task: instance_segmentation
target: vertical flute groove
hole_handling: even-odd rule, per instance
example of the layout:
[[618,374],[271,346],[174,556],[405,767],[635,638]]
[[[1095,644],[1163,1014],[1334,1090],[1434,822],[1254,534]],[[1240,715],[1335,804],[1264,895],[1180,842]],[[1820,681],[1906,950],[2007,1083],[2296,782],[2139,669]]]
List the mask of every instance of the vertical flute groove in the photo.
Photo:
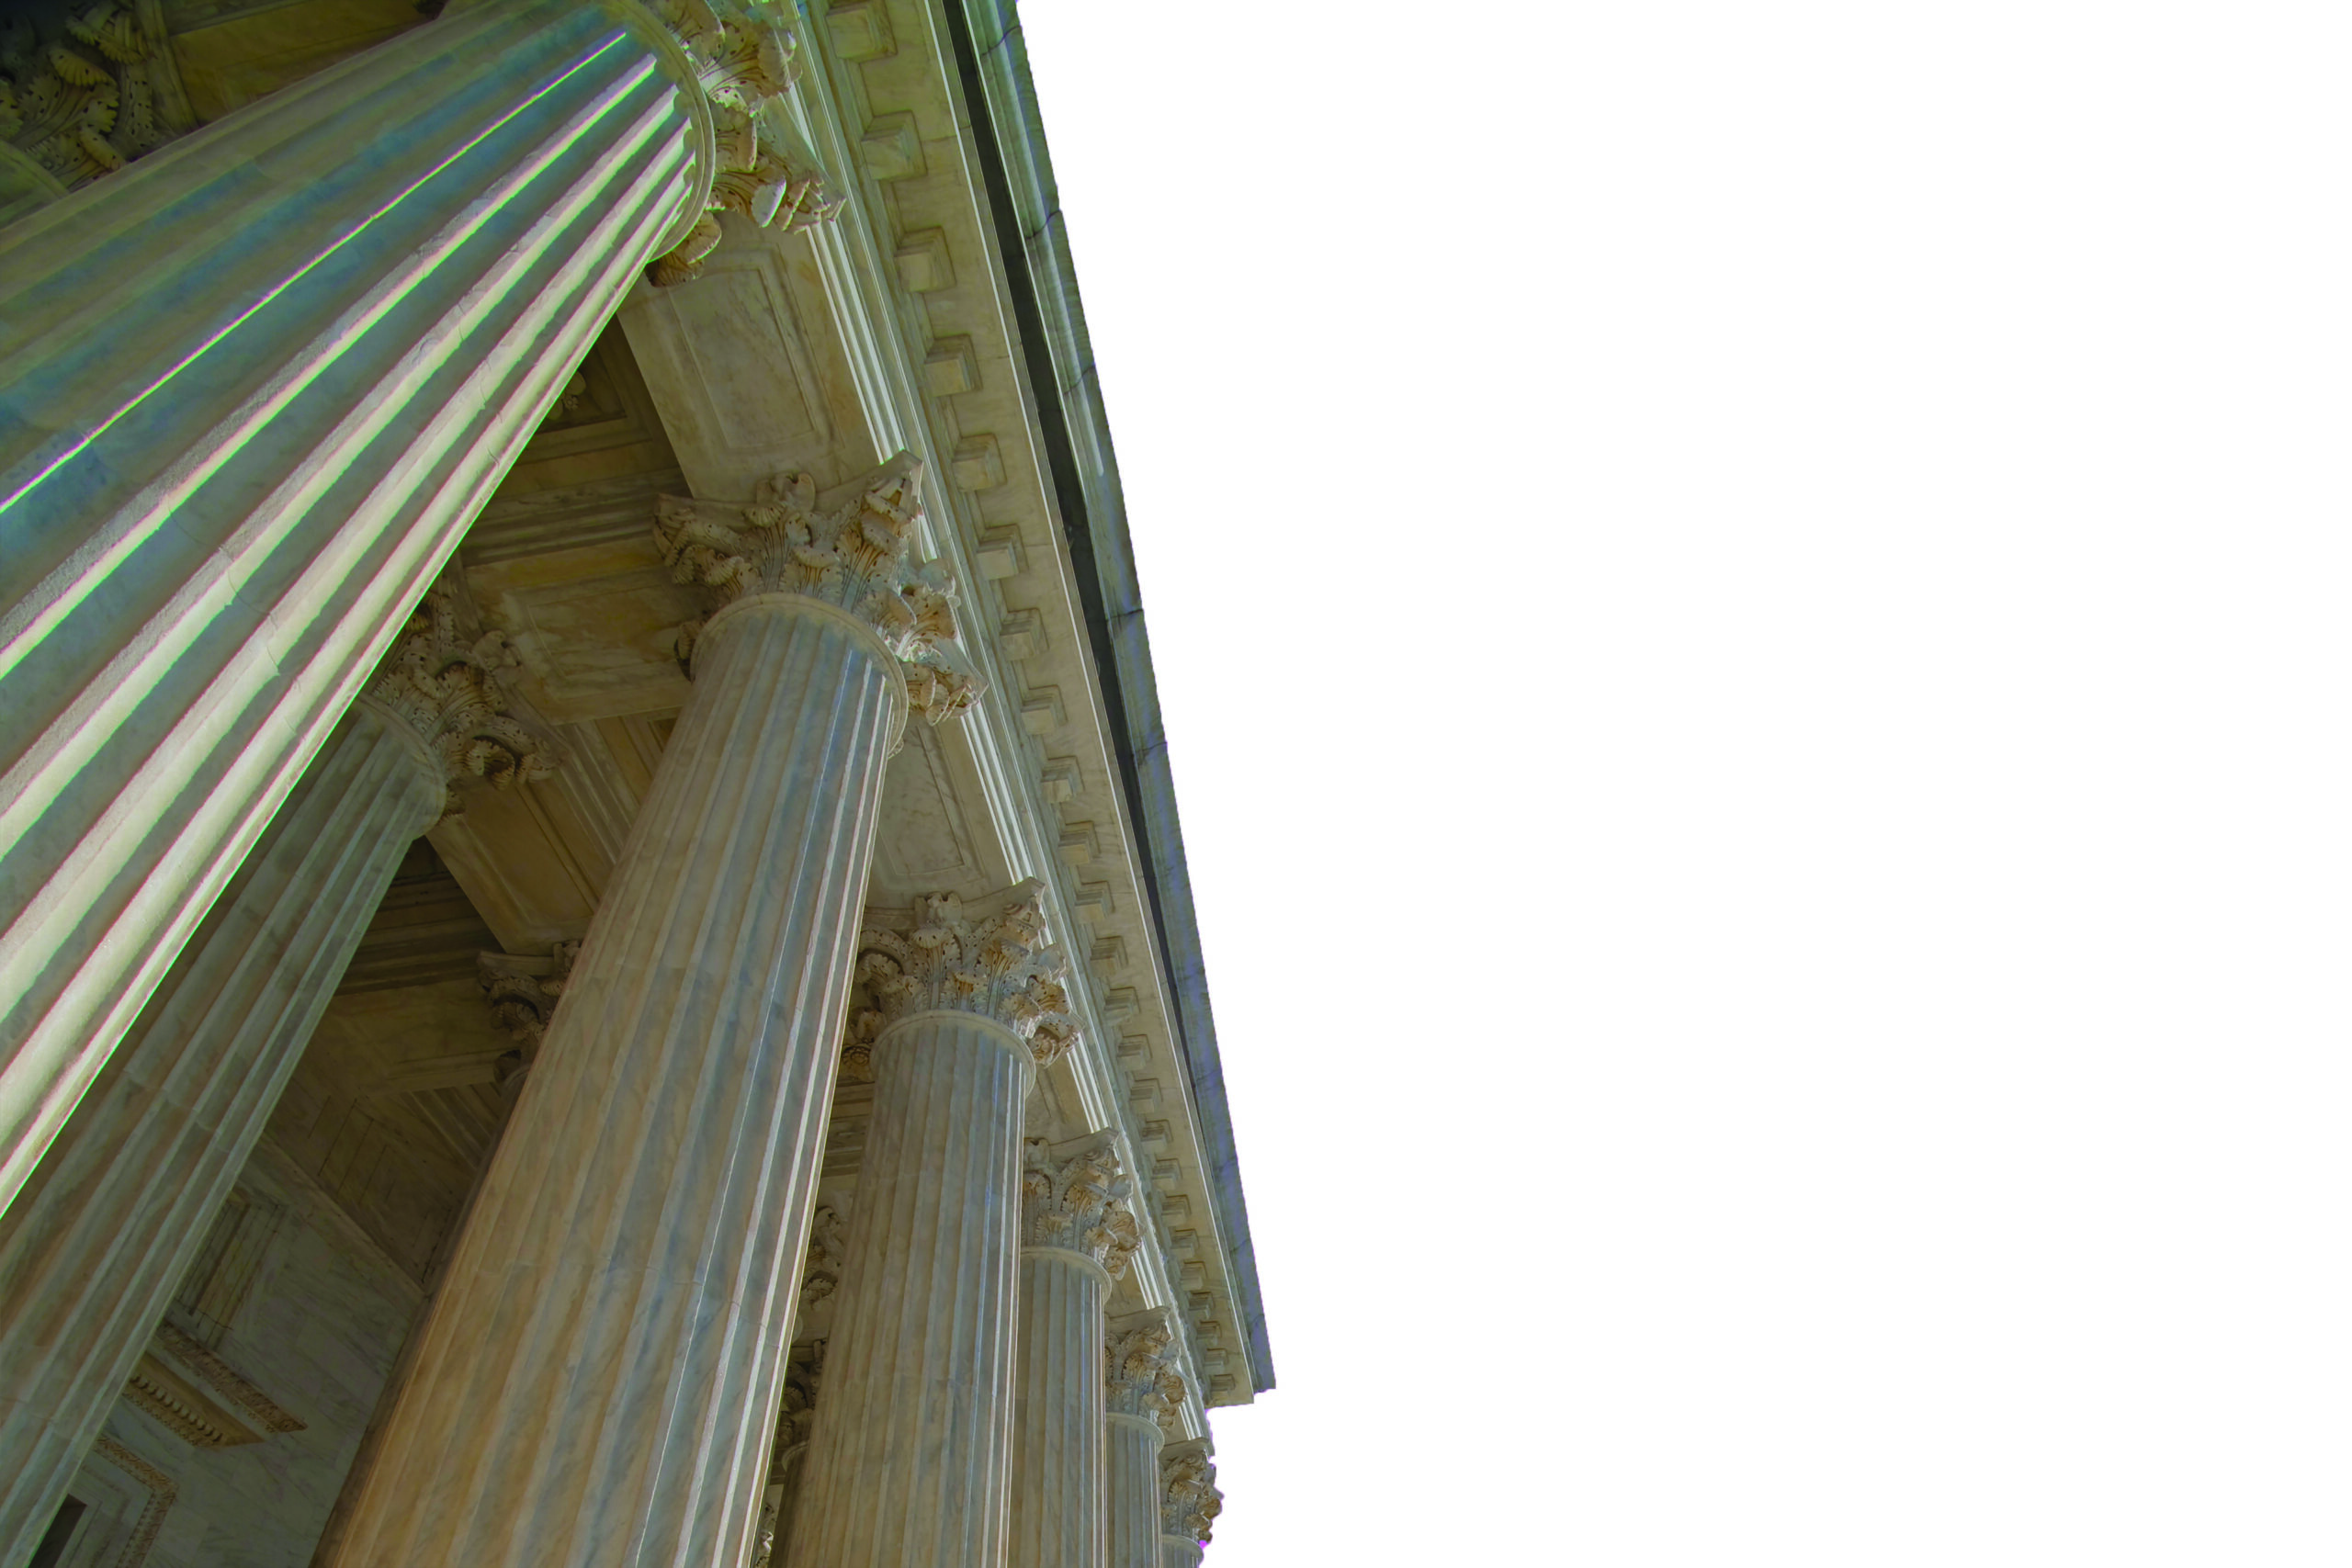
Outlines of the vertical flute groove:
[[895,697],[878,643],[834,620],[786,608],[739,614],[698,649],[695,687],[579,958],[426,1324],[409,1387],[387,1422],[379,1460],[356,1497],[340,1563],[706,1565],[733,1561],[748,1541],[765,1447],[741,1435],[771,1429],[781,1386],[784,1314],[808,1221],[857,918],[861,908]]
[[1031,1247],[1022,1252],[1014,1433],[1012,1455],[1007,1568],[1102,1568],[1105,1560],[1104,1393],[1103,1303],[1108,1277],[1093,1259],[1061,1248]]
[[[651,45],[604,10],[555,0],[493,0],[397,38],[244,115],[208,127],[0,233],[0,516],[13,546],[0,568],[0,1176],[6,1208],[289,791],[537,419],[549,395],[686,199],[692,129]],[[349,159],[356,127],[387,157]]]
[[1005,1494],[1011,1416],[1019,1118],[1030,1072],[1026,1047],[1001,1026],[964,1015],[929,1015],[885,1034],[875,1047],[875,1108],[854,1201],[824,1380],[786,1551],[786,1564],[811,1568],[1001,1568],[1005,1542]]
[[1160,1568],[1159,1452],[1163,1437],[1156,1422],[1147,1417],[1114,1414],[1107,1418],[1105,1464],[1107,1559],[1111,1568]]

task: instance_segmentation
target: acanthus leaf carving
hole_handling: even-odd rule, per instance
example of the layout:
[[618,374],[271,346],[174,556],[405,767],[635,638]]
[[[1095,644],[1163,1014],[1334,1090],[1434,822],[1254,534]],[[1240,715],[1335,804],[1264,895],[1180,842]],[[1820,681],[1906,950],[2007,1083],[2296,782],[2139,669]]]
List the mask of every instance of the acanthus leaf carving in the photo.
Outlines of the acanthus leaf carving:
[[1174,1436],[1187,1387],[1178,1366],[1182,1353],[1175,1325],[1165,1307],[1111,1324],[1105,1341],[1107,1402],[1111,1412],[1153,1419],[1168,1436]]
[[[749,502],[730,503],[665,495],[658,501],[654,539],[676,581],[707,589],[720,606],[752,594],[794,592],[845,611],[865,623],[901,662],[912,710],[936,725],[970,705],[983,689],[956,654],[956,584],[940,564],[911,559],[922,512],[920,460],[905,453],[821,497],[812,476],[786,472],[761,481]],[[688,669],[706,622],[682,627],[677,647],[681,665]]]
[[497,1023],[517,1043],[517,1050],[502,1056],[493,1069],[495,1088],[512,1100],[528,1072],[578,957],[580,942],[558,942],[547,957],[484,952],[477,954],[478,981]]
[[1098,1134],[1078,1149],[1057,1152],[1042,1138],[1024,1139],[1022,1205],[1024,1246],[1061,1248],[1091,1256],[1114,1278],[1125,1270],[1139,1243],[1139,1233],[1127,1201],[1134,1186],[1123,1170],[1117,1151],[1105,1135]]
[[796,80],[797,39],[769,13],[738,0],[662,0],[658,14],[695,64],[698,88],[710,104],[717,159],[707,209],[683,240],[650,265],[649,276],[660,288],[695,278],[722,236],[713,212],[735,210],[764,228],[781,221],[786,233],[830,220],[842,204],[827,194],[819,161],[793,128],[781,102]]
[[1222,1509],[1222,1495],[1215,1486],[1215,1467],[1203,1445],[1189,1444],[1163,1452],[1161,1462],[1162,1492],[1162,1531],[1167,1535],[1208,1544],[1213,1522]]
[[451,785],[447,810],[462,809],[456,784],[472,777],[502,789],[550,776],[561,755],[551,740],[513,717],[497,673],[520,664],[520,657],[499,631],[468,638],[459,629],[455,594],[446,583],[435,586],[410,618],[363,694],[404,722],[437,754],[446,781]]
[[63,5],[33,8],[47,15],[17,15],[0,23],[0,137],[67,191],[113,172],[189,130],[167,41],[141,23],[135,6],[121,0],[70,0]]
[[1073,1048],[1080,1035],[1066,986],[1068,958],[1046,941],[1040,885],[1032,880],[1017,886],[996,913],[968,919],[960,897],[948,893],[922,899],[908,931],[869,926],[862,932],[858,973],[884,1021],[927,1010],[959,1010],[992,1019],[1024,1041],[1038,1066],[1049,1066]]
[[831,1315],[831,1300],[838,1291],[846,1252],[843,1219],[840,1213],[830,1205],[820,1205],[814,1213],[798,1294],[798,1310],[793,1331],[795,1340],[828,1337]]

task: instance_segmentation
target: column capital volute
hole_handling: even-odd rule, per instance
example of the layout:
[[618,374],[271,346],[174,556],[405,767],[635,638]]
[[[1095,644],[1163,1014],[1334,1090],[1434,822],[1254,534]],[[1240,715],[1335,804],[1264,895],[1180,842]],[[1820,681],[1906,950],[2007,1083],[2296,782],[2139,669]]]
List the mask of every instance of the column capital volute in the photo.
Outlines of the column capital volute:
[[1179,1367],[1182,1353],[1173,1315],[1164,1306],[1107,1319],[1105,1338],[1106,1395],[1110,1413],[1151,1420],[1165,1436],[1175,1436],[1187,1387]]
[[501,1056],[493,1067],[493,1085],[510,1105],[520,1091],[578,957],[581,942],[557,942],[547,956],[483,952],[477,953],[477,979],[495,1021],[516,1043],[517,1050]]
[[722,235],[713,214],[734,210],[764,228],[781,224],[786,233],[829,220],[839,211],[842,200],[828,194],[820,165],[785,112],[784,100],[798,75],[798,40],[777,6],[761,7],[742,0],[651,0],[627,7],[653,22],[671,74],[679,82],[700,143],[695,194],[648,274],[652,284],[663,288],[694,278]]
[[1113,1280],[1125,1271],[1140,1243],[1139,1232],[1127,1201],[1134,1190],[1113,1139],[1103,1132],[1056,1145],[1037,1137],[1023,1140],[1022,1210],[1023,1245],[1030,1247],[1055,1247],[1091,1257]]
[[922,508],[923,465],[910,454],[903,453],[861,476],[820,492],[812,476],[785,471],[759,482],[748,502],[713,502],[665,494],[658,501],[654,539],[676,581],[702,587],[714,603],[711,622],[692,624],[680,634],[680,661],[691,668],[695,643],[729,605],[764,596],[795,595],[845,614],[872,633],[897,665],[910,709],[935,725],[968,707],[983,689],[956,648],[956,585],[942,566],[912,559]]
[[418,758],[449,788],[446,811],[462,808],[455,785],[472,778],[501,789],[548,777],[562,757],[553,741],[511,715],[509,695],[497,679],[500,671],[520,665],[520,657],[499,631],[472,636],[460,628],[455,592],[445,582],[427,592],[359,698],[422,747]]
[[861,932],[857,976],[872,1003],[851,1018],[852,1042],[871,1042],[899,1020],[931,1011],[962,1012],[990,1020],[1023,1042],[1040,1068],[1057,1060],[1074,1047],[1079,1036],[1065,983],[1067,957],[1046,939],[1040,884],[1033,879],[968,906],[954,893],[927,897],[902,918],[873,919]]
[[1193,1439],[1164,1447],[1160,1458],[1162,1494],[1161,1525],[1164,1535],[1205,1545],[1210,1541],[1212,1523],[1222,1508],[1222,1495],[1215,1486],[1216,1472],[1206,1439]]

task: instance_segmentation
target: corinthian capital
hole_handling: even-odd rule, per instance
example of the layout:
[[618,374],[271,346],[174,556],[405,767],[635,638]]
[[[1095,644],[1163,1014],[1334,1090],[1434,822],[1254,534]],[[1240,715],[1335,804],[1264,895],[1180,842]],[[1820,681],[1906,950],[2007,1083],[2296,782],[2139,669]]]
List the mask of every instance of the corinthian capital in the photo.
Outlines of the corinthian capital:
[[1174,1325],[1165,1307],[1113,1321],[1106,1336],[1106,1392],[1110,1412],[1149,1418],[1160,1424],[1164,1432],[1171,1429],[1183,1401],[1186,1385],[1177,1365],[1181,1353]]
[[1031,880],[1016,886],[997,913],[968,919],[961,899],[950,893],[922,899],[907,931],[870,926],[862,932],[858,972],[885,1023],[926,1010],[957,1010],[987,1017],[1011,1030],[1026,1043],[1038,1066],[1048,1065],[1069,1052],[1079,1037],[1063,981],[1068,963],[1060,951],[1046,944],[1038,884]]
[[1133,1189],[1108,1138],[1097,1134],[1074,1150],[1054,1151],[1042,1137],[1024,1140],[1022,1203],[1024,1246],[1062,1248],[1091,1257],[1115,1278],[1126,1267],[1138,1244],[1137,1227],[1125,1201]]
[[787,233],[831,219],[842,203],[827,195],[816,157],[793,130],[781,104],[797,74],[797,38],[776,19],[780,7],[759,8],[738,0],[658,0],[653,8],[695,67],[696,82],[711,115],[716,161],[707,210],[682,241],[650,265],[650,279],[658,286],[670,286],[695,276],[722,235],[711,213],[731,209],[767,228],[781,220]]
[[192,128],[162,13],[126,0],[61,0],[57,5],[9,6],[0,30],[0,137],[55,183],[42,187],[40,175],[28,175],[21,163],[0,171],[0,186],[15,186],[8,194],[51,197],[96,180]]
[[1162,1533],[1206,1544],[1211,1538],[1211,1527],[1222,1506],[1222,1495],[1215,1486],[1215,1467],[1202,1444],[1187,1444],[1162,1453]]
[[721,606],[750,594],[801,594],[848,612],[867,624],[907,665],[911,705],[935,723],[970,705],[979,693],[975,681],[948,666],[956,629],[955,583],[936,563],[916,563],[910,558],[922,510],[920,461],[905,453],[872,471],[820,496],[811,476],[787,472],[760,482],[749,502],[714,502],[671,495],[659,499],[655,539],[676,581],[707,589]]
[[[458,628],[454,592],[445,584],[430,590],[363,694],[409,725],[436,754],[450,784],[472,776],[501,789],[549,776],[559,757],[550,743],[509,715],[507,695],[496,680],[496,671],[520,664],[519,658],[500,632],[469,639]],[[448,809],[459,808],[453,787]]]

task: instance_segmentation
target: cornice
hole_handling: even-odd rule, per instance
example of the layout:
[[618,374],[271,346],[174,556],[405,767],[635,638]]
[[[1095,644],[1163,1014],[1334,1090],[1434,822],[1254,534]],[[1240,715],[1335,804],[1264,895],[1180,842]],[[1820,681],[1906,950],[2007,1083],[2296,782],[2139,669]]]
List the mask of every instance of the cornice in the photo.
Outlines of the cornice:
[[1071,554],[1082,568],[1075,576],[1121,776],[1125,808],[1143,861],[1137,869],[1150,894],[1157,957],[1207,1158],[1204,1163],[1255,1392],[1274,1386],[1269,1343],[1164,736],[1141,599],[1105,411],[1097,394],[1083,310],[1053,182],[1049,152],[1011,0],[925,0],[944,21],[955,50],[967,126],[993,206],[1001,260],[1023,327],[1026,378],[1041,431],[1063,448],[1054,468],[1055,493]]
[[[1138,1178],[1182,1181],[1193,1193],[1191,1224],[1138,1208],[1149,1241],[1135,1260],[1136,1285],[1147,1304],[1170,1306],[1187,1325],[1187,1382],[1228,1404],[1270,1385],[1238,1180],[1218,1188],[1215,1174],[1230,1168],[1229,1143],[1204,1134],[1172,966],[1151,909],[1148,860],[1121,777],[1131,759],[1107,713],[1115,693],[1083,625],[1087,581],[1056,512],[1066,505],[1046,457],[1046,427],[1011,298],[1026,260],[1007,255],[978,168],[982,161],[945,12],[928,0],[898,0],[893,53],[844,59],[833,30],[811,28],[801,85],[787,101],[844,199],[839,218],[809,235],[872,437],[878,449],[912,451],[941,481],[931,494],[922,543],[963,585],[978,635],[965,642],[987,690],[960,720],[1004,859],[1015,876],[1038,876],[1048,929],[1075,948],[1086,980],[1070,987],[1084,1042],[1069,1061],[1087,1124],[1114,1131]],[[928,172],[882,184],[865,162],[862,141],[903,121],[910,82],[944,101],[913,117],[960,140],[927,143]],[[924,381],[937,320],[987,383],[950,398]],[[897,232],[902,221],[954,258],[952,290],[911,290],[899,254],[916,237]],[[1241,1377],[1204,1377],[1202,1348],[1188,1330],[1211,1300]],[[1051,653],[1009,647],[1018,616],[1004,589],[1018,585],[1041,610]],[[1018,576],[979,570],[985,552],[1006,547],[1017,514]],[[1157,1103],[1153,1068],[1140,1066],[1133,1086],[1121,1064],[1140,1047],[1154,1055],[1171,1098]],[[868,72],[890,80],[888,113],[866,100]],[[1175,1248],[1198,1234],[1200,1255],[1188,1265]],[[1037,716],[1048,709],[1057,729],[1041,746]],[[988,432],[981,457],[967,462],[976,429]],[[1183,1425],[1204,1431],[1194,1401]],[[1067,856],[1095,854],[1081,871]],[[845,8],[865,16],[879,2]]]

